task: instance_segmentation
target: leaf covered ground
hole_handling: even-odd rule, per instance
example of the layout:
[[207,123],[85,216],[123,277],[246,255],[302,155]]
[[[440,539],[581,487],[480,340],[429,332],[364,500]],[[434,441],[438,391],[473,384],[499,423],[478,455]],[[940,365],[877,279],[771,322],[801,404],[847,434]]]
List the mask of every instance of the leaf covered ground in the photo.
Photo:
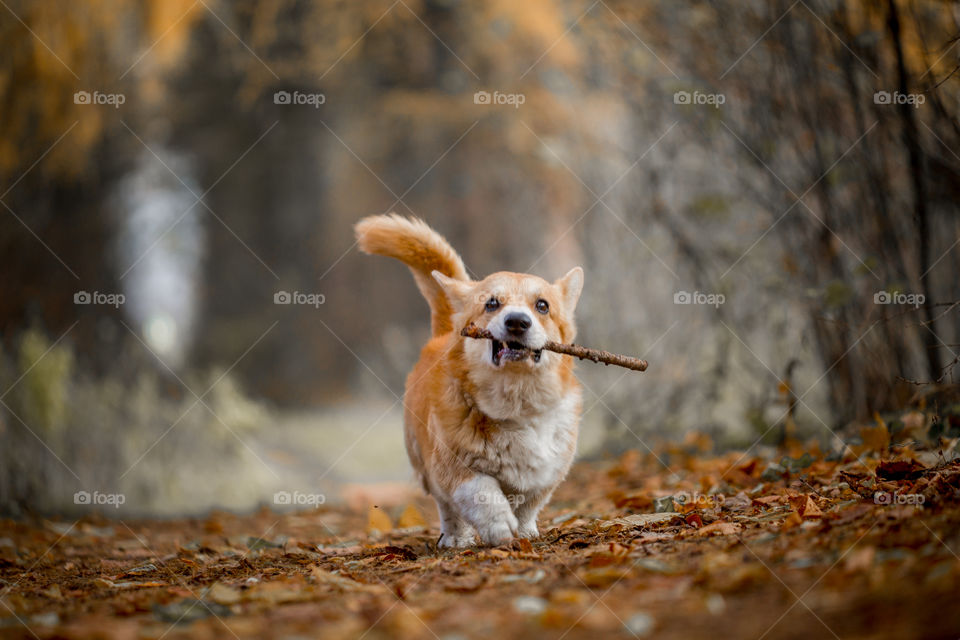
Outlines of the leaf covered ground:
[[960,633],[960,608],[956,604],[960,575],[960,464],[955,442],[940,437],[922,446],[909,431],[910,421],[923,426],[926,418],[908,415],[893,438],[885,422],[865,429],[838,454],[796,443],[758,455],[716,453],[703,435],[655,452],[630,451],[615,460],[578,464],[540,519],[542,538],[501,547],[438,551],[435,510],[427,498],[394,509],[329,507],[281,515],[266,509],[244,516],[216,512],[202,519],[130,521],[93,517],[77,520],[0,521],[0,636],[51,638],[473,638],[696,637],[795,638],[956,638]]

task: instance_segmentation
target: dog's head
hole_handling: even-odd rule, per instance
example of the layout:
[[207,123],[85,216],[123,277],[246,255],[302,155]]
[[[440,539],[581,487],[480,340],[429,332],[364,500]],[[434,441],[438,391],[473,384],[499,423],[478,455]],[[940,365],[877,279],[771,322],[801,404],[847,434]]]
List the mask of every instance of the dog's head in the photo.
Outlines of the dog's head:
[[541,351],[546,341],[569,342],[575,337],[574,310],[582,290],[584,279],[583,270],[577,266],[553,284],[534,275],[505,272],[495,273],[478,282],[455,280],[435,271],[431,274],[444,290],[454,310],[453,321],[456,331],[470,323],[490,331],[497,338],[491,341],[466,339],[464,354],[471,367],[485,367],[506,372],[530,372],[556,364],[559,360],[558,354],[546,354]]

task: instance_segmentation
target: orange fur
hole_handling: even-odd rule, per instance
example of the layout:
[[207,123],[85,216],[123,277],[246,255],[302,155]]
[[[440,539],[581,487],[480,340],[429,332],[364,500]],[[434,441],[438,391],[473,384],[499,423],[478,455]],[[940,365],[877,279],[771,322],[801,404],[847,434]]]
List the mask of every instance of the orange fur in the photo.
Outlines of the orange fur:
[[[494,361],[495,342],[462,338],[458,330],[470,322],[503,333],[506,312],[526,313],[533,325],[524,338],[532,349],[547,339],[569,343],[576,333],[572,315],[582,286],[582,271],[578,267],[553,284],[529,274],[498,272],[477,283],[468,279],[461,259],[440,235],[421,222],[392,215],[368,217],[356,225],[357,236],[362,250],[399,259],[411,268],[419,288],[430,304],[433,332],[407,380],[405,395],[405,439],[408,455],[426,491],[436,499],[443,524],[443,546],[471,545],[474,532],[487,544],[498,544],[512,535],[537,536],[536,515],[568,471],[575,449],[581,401],[571,359],[544,351],[538,360]],[[513,496],[516,503],[506,508],[493,504]],[[497,300],[497,309],[490,311],[488,301]],[[546,312],[537,308],[542,302],[549,306]]]
[[462,261],[446,240],[421,220],[403,218],[395,214],[368,217],[360,221],[355,228],[358,244],[361,250],[369,254],[377,254],[395,258],[409,266],[419,289],[430,305],[432,332],[434,336],[448,332],[453,327],[450,323],[451,311],[445,295],[430,273],[435,270],[449,277],[459,280],[469,279]]

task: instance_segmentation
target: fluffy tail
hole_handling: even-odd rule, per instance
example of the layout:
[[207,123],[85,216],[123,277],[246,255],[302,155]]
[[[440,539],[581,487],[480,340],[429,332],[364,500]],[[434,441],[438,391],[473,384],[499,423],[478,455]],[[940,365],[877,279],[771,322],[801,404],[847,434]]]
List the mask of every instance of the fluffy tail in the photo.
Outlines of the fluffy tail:
[[467,281],[469,278],[461,258],[445,239],[421,220],[414,218],[405,218],[395,214],[365,217],[354,227],[360,249],[366,253],[382,255],[398,259],[410,268],[420,291],[430,305],[432,333],[435,337],[453,330],[452,319],[452,310],[446,295],[431,274],[434,269],[451,278]]

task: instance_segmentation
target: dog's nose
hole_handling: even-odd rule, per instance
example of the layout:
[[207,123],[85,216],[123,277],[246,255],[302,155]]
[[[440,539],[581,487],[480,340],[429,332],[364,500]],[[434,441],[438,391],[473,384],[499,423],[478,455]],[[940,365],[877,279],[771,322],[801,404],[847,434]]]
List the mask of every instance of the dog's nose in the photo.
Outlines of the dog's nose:
[[507,315],[504,320],[504,324],[508,332],[513,335],[522,335],[533,324],[530,318],[527,314],[518,312],[512,312]]

